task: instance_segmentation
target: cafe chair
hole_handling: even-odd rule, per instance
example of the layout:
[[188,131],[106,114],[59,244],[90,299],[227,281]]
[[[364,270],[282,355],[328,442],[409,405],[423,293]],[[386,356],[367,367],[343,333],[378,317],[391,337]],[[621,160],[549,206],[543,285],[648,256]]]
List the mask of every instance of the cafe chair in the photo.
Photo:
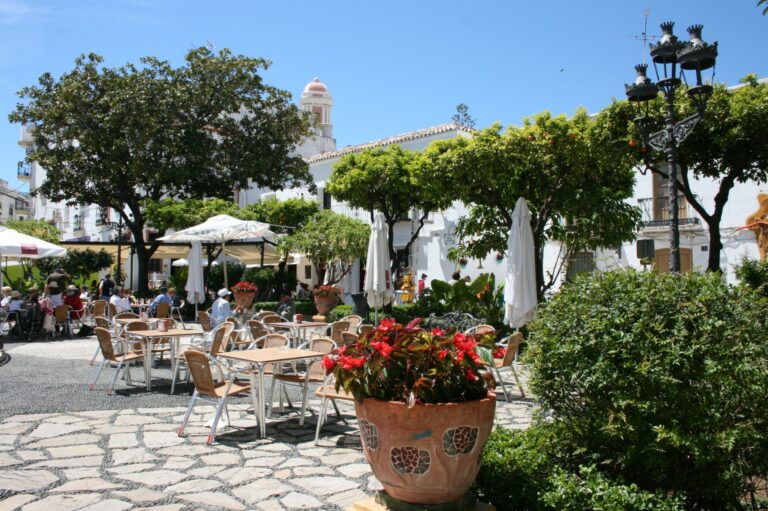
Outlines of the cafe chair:
[[107,391],[108,396],[112,394],[115,383],[123,366],[126,366],[126,378],[128,383],[131,384],[130,369],[130,364],[137,361],[143,360],[143,356],[142,352],[130,351],[117,356],[114,351],[111,333],[106,329],[99,327],[95,327],[95,333],[104,359],[99,368],[93,383],[89,385],[89,391],[93,390],[104,368],[108,365],[116,365],[116,369],[109,387]]
[[[204,340],[198,338],[198,341],[185,345],[181,345],[173,365],[173,372],[171,382],[171,394],[175,393],[175,387],[179,372],[182,365],[187,366],[186,382],[190,377],[190,371],[187,365],[185,355],[188,350],[195,350],[203,352],[206,350],[206,344]],[[234,327],[232,323],[225,322],[214,330],[212,333],[211,341],[208,347],[208,354],[215,357],[219,352],[223,351],[223,346],[226,338],[228,338]],[[223,380],[223,374],[220,375]]]
[[54,332],[61,328],[62,334],[66,333],[67,337],[71,338],[73,337],[69,314],[70,306],[66,305],[59,305],[54,308],[53,314],[55,327]]
[[368,324],[363,324],[358,327],[358,332],[361,337],[366,335],[375,330],[375,326]]
[[331,375],[327,375],[323,385],[317,388],[314,395],[322,399],[320,409],[317,420],[314,444],[318,446],[320,432],[323,425],[327,419],[327,407],[329,399],[332,404],[339,419],[346,423],[336,403],[337,400],[343,401],[354,402],[354,396],[342,388],[336,389],[336,385]]
[[181,310],[186,304],[184,300],[181,300],[179,306],[172,306],[170,312],[170,319],[174,319],[175,316],[181,324],[183,329],[187,329],[182,316]]
[[184,436],[184,432],[197,400],[216,402],[216,409],[207,441],[208,445],[214,443],[217,426],[223,410],[229,424],[229,416],[226,402],[229,397],[241,394],[250,393],[255,409],[257,401],[254,390],[249,381],[237,380],[230,374],[230,379],[223,379],[217,382],[213,379],[211,364],[216,365],[220,372],[229,371],[222,363],[213,357],[199,351],[189,350],[184,353],[184,357],[195,387],[181,425],[177,431],[179,437]]
[[349,322],[348,331],[353,332],[357,332],[359,327],[362,323],[362,317],[358,315],[349,315],[341,319],[345,321]]
[[339,320],[332,324],[328,329],[330,338],[338,345],[343,345],[342,332],[350,332],[350,322],[345,320]]
[[171,304],[167,303],[159,303],[156,308],[154,316],[159,319],[170,319]]
[[510,398],[501,371],[508,368],[511,372],[515,380],[516,385],[520,391],[523,398],[525,397],[525,393],[514,365],[515,360],[517,356],[520,344],[523,340],[523,336],[521,332],[516,332],[497,343],[497,346],[507,348],[504,357],[500,359],[494,359],[494,364],[491,369],[499,384],[501,384],[505,398],[508,402]]

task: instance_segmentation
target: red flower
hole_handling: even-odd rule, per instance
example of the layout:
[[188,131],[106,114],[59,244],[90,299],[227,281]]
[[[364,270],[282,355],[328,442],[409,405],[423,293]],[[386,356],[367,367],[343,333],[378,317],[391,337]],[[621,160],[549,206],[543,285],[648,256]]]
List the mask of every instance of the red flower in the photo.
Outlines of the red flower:
[[441,360],[445,359],[449,353],[449,351],[445,349],[442,349],[438,354],[438,359]]
[[339,356],[339,362],[341,363],[344,370],[350,370],[354,368],[359,368],[363,366],[365,362],[365,358],[361,357],[357,358],[344,355]]
[[473,381],[477,380],[477,376],[473,370],[472,369],[468,369],[467,368],[466,373],[467,380],[472,381]]
[[464,334],[457,332],[454,336],[453,343],[458,349],[464,352],[470,353],[475,351],[476,345],[476,341],[470,336],[465,336]]
[[389,344],[385,342],[381,341],[371,342],[371,347],[380,352],[383,357],[388,358],[393,351],[393,347]]
[[336,361],[330,357],[326,355],[327,356],[324,356],[321,363],[324,368],[325,368],[326,374],[330,374],[336,366]]
[[418,317],[411,321],[407,324],[406,329],[407,332],[411,332],[418,329],[420,324],[422,320],[422,318]]
[[444,335],[444,331],[442,329],[438,328],[433,328],[431,333],[432,333],[433,336],[442,336]]
[[377,329],[380,332],[384,333],[389,332],[395,328],[396,323],[394,319],[390,318],[384,318],[380,323]]
[[497,347],[493,352],[493,357],[496,358],[504,358],[507,348],[503,347]]

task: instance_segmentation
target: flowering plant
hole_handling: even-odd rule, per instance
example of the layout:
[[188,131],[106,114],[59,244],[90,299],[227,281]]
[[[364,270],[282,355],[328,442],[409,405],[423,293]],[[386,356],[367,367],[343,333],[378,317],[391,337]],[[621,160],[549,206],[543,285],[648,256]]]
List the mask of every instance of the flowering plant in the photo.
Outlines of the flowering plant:
[[392,319],[384,319],[377,329],[360,338],[357,343],[340,348],[324,358],[323,363],[327,373],[334,373],[337,389],[341,387],[350,392],[358,399],[369,398],[410,403],[442,403],[468,401],[484,398],[495,385],[490,373],[482,370],[481,352],[488,349],[479,346],[477,337],[452,331],[446,332],[439,329],[425,330],[418,326],[422,319],[418,318],[405,326],[397,323]]
[[234,292],[238,292],[255,293],[257,290],[257,286],[249,282],[245,281],[240,281],[234,285],[231,289]]
[[343,294],[343,289],[333,286],[328,285],[324,286],[319,286],[315,288],[313,292],[314,296],[332,296],[341,297]]

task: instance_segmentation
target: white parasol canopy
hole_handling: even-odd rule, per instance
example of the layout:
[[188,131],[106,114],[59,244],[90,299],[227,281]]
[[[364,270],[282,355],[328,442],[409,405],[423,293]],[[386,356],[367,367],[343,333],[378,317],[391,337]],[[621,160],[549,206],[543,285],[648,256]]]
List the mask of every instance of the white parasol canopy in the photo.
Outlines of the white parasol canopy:
[[505,309],[504,322],[514,327],[519,328],[529,322],[535,317],[537,310],[537,291],[535,274],[534,249],[533,235],[530,223],[531,215],[525,199],[521,197],[517,202],[512,217],[512,226],[509,232],[507,251],[508,268],[504,291]]
[[368,304],[375,309],[375,320],[377,320],[378,309],[391,302],[394,295],[390,272],[391,268],[388,245],[388,235],[387,228],[383,214],[379,212],[375,216],[369,240],[364,289],[367,295]]
[[[192,242],[196,241],[221,243],[223,255],[226,255],[226,241],[252,239],[260,239],[274,243],[275,234],[269,229],[269,225],[260,222],[240,220],[228,215],[216,215],[202,223],[159,238],[160,241],[179,242]],[[228,287],[226,268],[226,259],[224,259],[224,273],[225,287]]]
[[201,243],[198,241],[191,243],[191,248],[188,259],[189,265],[188,278],[185,287],[187,294],[187,302],[195,304],[195,309],[197,314],[197,305],[205,301],[205,294],[201,248]]
[[38,238],[21,233],[13,229],[0,226],[0,256],[4,256],[10,258],[23,258],[38,259],[48,257],[60,257],[66,255],[66,249]]

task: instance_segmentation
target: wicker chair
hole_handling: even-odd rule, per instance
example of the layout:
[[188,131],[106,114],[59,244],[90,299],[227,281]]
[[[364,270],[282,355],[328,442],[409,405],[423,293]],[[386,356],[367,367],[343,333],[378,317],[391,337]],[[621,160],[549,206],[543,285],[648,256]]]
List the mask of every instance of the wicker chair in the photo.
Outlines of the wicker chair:
[[516,332],[498,343],[497,345],[506,348],[505,356],[501,359],[494,359],[494,366],[491,368],[499,384],[501,384],[505,398],[508,402],[510,398],[503,378],[501,372],[504,368],[509,368],[513,375],[516,384],[524,399],[525,393],[514,365],[520,345],[523,339],[522,333]]
[[96,326],[95,331],[104,360],[100,366],[93,382],[89,387],[90,392],[93,390],[104,367],[111,364],[117,364],[115,372],[107,392],[108,396],[112,394],[114,385],[122,368],[125,364],[127,381],[131,385],[130,370],[130,363],[143,359],[143,353],[132,351],[119,355],[114,354],[113,343],[111,333],[106,329]]

